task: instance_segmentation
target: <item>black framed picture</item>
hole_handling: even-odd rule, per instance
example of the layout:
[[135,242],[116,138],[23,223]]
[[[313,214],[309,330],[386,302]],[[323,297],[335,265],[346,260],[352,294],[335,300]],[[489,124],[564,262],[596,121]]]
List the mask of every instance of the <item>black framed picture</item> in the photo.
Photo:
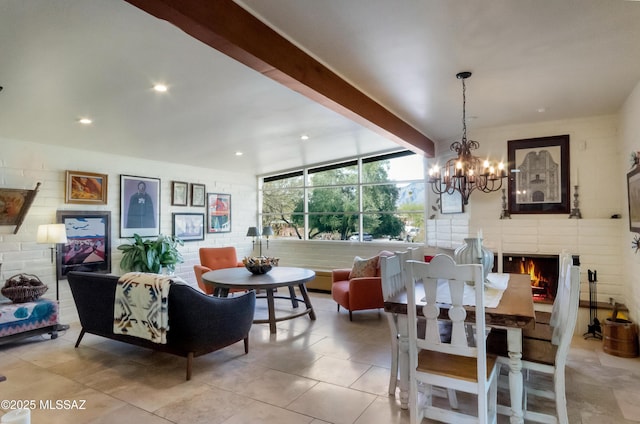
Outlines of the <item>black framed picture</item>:
[[628,190],[629,216],[630,231],[635,232],[640,232],[640,166],[637,166],[627,174]]
[[464,209],[463,210],[463,205],[462,196],[460,192],[456,190],[452,194],[444,193],[440,195],[440,208],[442,214],[449,214],[462,213]]
[[56,214],[57,222],[64,224],[68,241],[61,246],[61,250],[57,256],[57,267],[58,279],[65,279],[68,271],[82,271],[104,273],[111,273],[111,211],[63,211],[59,210]]
[[188,206],[188,188],[189,186],[187,182],[172,181],[172,193],[171,204],[174,206]]
[[570,213],[570,186],[569,173],[570,169],[569,150],[569,135],[560,135],[547,137],[508,141],[509,181],[509,212],[513,214],[555,214]]
[[231,194],[207,193],[207,233],[216,233],[231,232]]
[[179,238],[184,241],[193,241],[204,240],[204,213],[172,213],[172,230],[173,236]]
[[143,237],[150,237],[159,235],[160,221],[160,179],[125,175],[121,175],[120,198],[120,237],[125,238],[131,238],[135,233]]
[[204,207],[206,203],[205,192],[206,194],[205,184],[199,184],[191,183],[191,206]]

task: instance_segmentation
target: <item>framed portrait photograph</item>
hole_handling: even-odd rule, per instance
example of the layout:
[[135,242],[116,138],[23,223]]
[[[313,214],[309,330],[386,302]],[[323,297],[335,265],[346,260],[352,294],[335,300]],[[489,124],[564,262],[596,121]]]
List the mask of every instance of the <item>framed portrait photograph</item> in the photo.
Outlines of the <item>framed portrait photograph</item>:
[[463,205],[462,196],[459,191],[456,190],[451,194],[444,193],[440,195],[440,206],[442,214],[454,214],[463,212]]
[[70,204],[107,204],[107,195],[108,175],[102,174],[78,171],[72,171],[66,170],[65,203]]
[[222,233],[231,231],[231,195],[229,194],[207,193],[207,233]]
[[176,181],[172,181],[172,194],[171,205],[176,206],[188,206],[188,183],[184,182]]
[[204,213],[172,213],[172,228],[173,236],[179,238],[184,241],[193,241],[204,240],[204,220],[205,216]]
[[514,214],[561,214],[570,212],[570,187],[569,172],[570,168],[569,153],[569,135],[547,137],[508,141],[509,183],[509,213]]
[[112,213],[108,211],[62,211],[58,210],[56,214],[57,222],[65,225],[67,239],[67,243],[61,246],[61,250],[57,256],[57,271],[59,279],[65,279],[68,271],[80,271],[104,273],[111,272],[110,236],[111,232],[110,222]]
[[627,174],[628,190],[629,216],[630,231],[635,232],[640,232],[640,166],[637,166]]
[[206,192],[204,184],[199,184],[191,183],[191,206],[204,207],[206,203]]
[[120,186],[120,238],[131,238],[135,233],[143,237],[151,237],[159,235],[160,223],[160,179],[136,176],[121,175]]

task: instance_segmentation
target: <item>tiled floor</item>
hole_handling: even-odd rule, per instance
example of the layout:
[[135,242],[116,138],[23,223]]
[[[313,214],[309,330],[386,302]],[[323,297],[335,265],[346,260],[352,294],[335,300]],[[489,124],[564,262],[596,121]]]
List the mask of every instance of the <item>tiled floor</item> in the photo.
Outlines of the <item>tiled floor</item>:
[[[388,328],[382,312],[370,311],[354,313],[354,321],[350,323],[346,311],[336,312],[336,305],[327,294],[311,293],[317,316],[315,323],[304,317],[279,323],[277,335],[270,335],[267,325],[253,325],[249,355],[244,355],[242,342],[194,360],[194,375],[191,381],[185,381],[185,359],[87,335],[78,349],[73,348],[80,327],[68,292],[63,295],[62,321],[71,324],[70,330],[56,340],[37,337],[16,344],[0,346],[0,374],[7,375],[7,381],[0,382],[0,399],[36,401],[38,407],[32,411],[32,423],[135,423],[144,424],[179,423],[235,424],[241,423],[308,424],[312,423],[375,424],[408,423],[408,412],[400,410],[398,399],[387,395],[388,369],[390,360]],[[640,360],[619,358],[602,353],[601,342],[576,338],[570,354],[567,373],[567,396],[571,424],[640,423]],[[83,409],[40,409],[40,400],[86,401]],[[508,423],[508,417],[500,417],[499,422]]]

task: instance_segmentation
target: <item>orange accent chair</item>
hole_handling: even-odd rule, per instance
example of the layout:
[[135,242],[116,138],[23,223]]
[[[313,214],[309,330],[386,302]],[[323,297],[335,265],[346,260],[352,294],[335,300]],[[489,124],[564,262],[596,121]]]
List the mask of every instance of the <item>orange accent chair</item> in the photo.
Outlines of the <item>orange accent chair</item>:
[[332,297],[337,303],[337,310],[340,311],[340,305],[349,311],[349,320],[353,320],[353,311],[384,308],[384,301],[382,289],[381,274],[379,263],[379,256],[393,256],[393,252],[382,251],[372,259],[376,259],[375,271],[373,272],[373,276],[353,277],[353,272],[355,269],[336,269],[332,270]]
[[199,288],[208,295],[212,295],[215,291],[215,287],[211,284],[204,283],[201,277],[205,273],[212,270],[227,268],[244,267],[243,263],[238,261],[235,247],[229,246],[231,247],[209,248],[199,248],[200,265],[194,265],[194,271]]

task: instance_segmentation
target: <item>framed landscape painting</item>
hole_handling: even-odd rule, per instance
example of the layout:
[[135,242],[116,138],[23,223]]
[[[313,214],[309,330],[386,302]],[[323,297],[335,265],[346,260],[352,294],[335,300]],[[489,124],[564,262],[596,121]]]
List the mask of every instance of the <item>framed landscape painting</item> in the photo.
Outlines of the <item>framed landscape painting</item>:
[[204,240],[204,219],[205,215],[202,213],[172,213],[172,222],[173,236],[179,238],[184,241],[195,241]]
[[108,175],[102,174],[78,171],[72,171],[66,170],[65,199],[65,203],[72,204],[107,204],[107,193]]
[[207,233],[222,233],[231,231],[231,195],[229,194],[207,193]]
[[69,271],[81,271],[107,273],[111,272],[110,225],[111,212],[107,211],[57,211],[56,215],[58,223],[64,224],[68,241],[63,246],[57,257],[57,270],[59,279],[64,279]]
[[547,137],[508,141],[509,185],[509,213],[514,214],[558,214],[569,213],[570,209],[569,152],[569,135]]

